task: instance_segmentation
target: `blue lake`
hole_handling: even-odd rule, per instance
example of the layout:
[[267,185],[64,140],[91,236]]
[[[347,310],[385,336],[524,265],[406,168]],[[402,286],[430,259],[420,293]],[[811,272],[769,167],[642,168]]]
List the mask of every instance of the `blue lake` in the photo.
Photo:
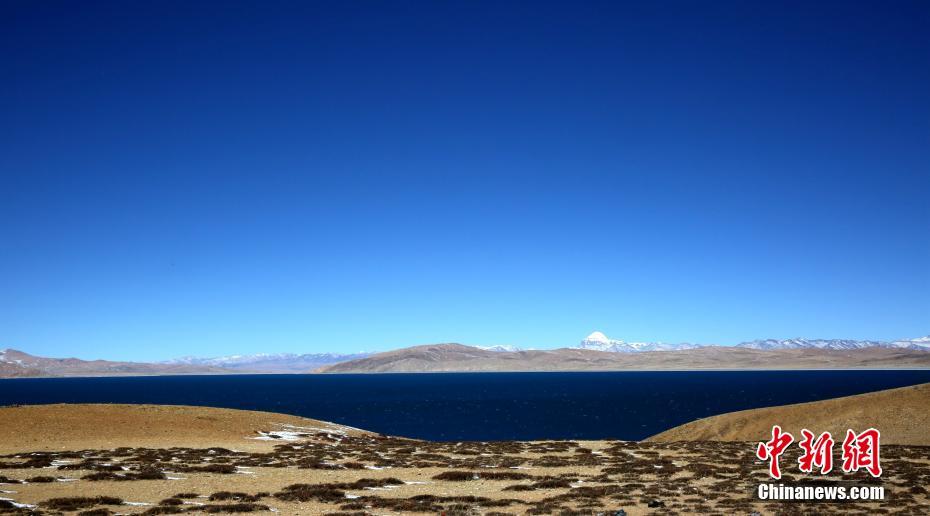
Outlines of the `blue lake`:
[[584,439],[611,438],[637,440],[699,418],[730,411],[823,399],[930,382],[930,370],[898,371],[773,371],[474,373],[351,375],[258,375],[24,379],[0,380],[0,405],[59,403],[142,403],[195,405],[280,412],[340,423],[392,435],[435,440]]

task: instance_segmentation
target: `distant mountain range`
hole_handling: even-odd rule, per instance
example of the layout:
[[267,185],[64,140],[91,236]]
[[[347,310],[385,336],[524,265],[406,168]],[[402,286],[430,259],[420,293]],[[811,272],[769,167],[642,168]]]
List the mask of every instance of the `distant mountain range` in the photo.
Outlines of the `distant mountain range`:
[[[756,340],[737,344],[735,347],[765,350],[790,349],[816,349],[845,350],[862,349],[874,347],[930,351],[930,336],[919,338],[890,341],[853,340],[845,339],[811,339],[799,338],[780,340],[772,339]],[[691,343],[671,344],[661,343],[628,342],[608,338],[603,332],[595,331],[585,338],[575,349],[582,349],[612,352],[632,352],[685,350],[712,346]]]
[[608,338],[603,332],[595,331],[586,337],[575,349],[581,349],[611,352],[624,352],[667,351],[693,349],[701,346],[689,343],[677,344],[634,342],[628,342]]
[[862,349],[874,347],[880,348],[904,349],[930,351],[930,336],[912,339],[889,341],[864,341],[841,339],[808,339],[800,338],[781,340],[767,339],[741,343],[736,346],[754,349],[818,349],[849,350]]
[[34,356],[14,349],[0,350],[0,377],[100,376],[214,374],[263,373],[306,373],[321,367],[344,361],[365,358],[368,353],[348,354],[272,354],[238,355],[210,358],[186,357],[159,363],[124,362],[101,360],[83,360],[75,358],[50,358]]
[[375,354],[362,359],[342,362],[320,368],[318,372],[339,373],[482,371],[634,370],[651,369],[776,369],[833,368],[930,368],[930,337],[885,342],[826,339],[759,340],[728,347],[687,343],[677,344],[634,342],[612,339],[596,330],[574,347],[551,350],[530,350],[501,346],[483,348],[454,344],[444,344],[419,346]]
[[165,362],[165,364],[202,366],[217,367],[236,372],[269,373],[304,373],[328,365],[367,357],[371,353],[339,354],[332,353],[300,354],[283,353],[277,354],[234,355],[210,358],[184,357]]
[[69,358],[45,358],[10,349],[0,351],[0,377],[149,375],[338,372],[581,370],[746,368],[751,369],[830,367],[870,368],[930,367],[930,336],[892,341],[833,339],[815,339],[757,340],[730,346],[628,342],[611,338],[596,330],[574,347],[551,350],[522,349],[504,345],[477,347],[455,344],[442,344],[410,347],[376,354],[367,353],[261,354],[214,357],[185,357],[158,363],[123,362]]
[[764,369],[811,369],[930,368],[930,352],[903,348],[872,347],[850,350],[812,348],[798,349],[755,349],[747,347],[706,346],[666,351],[619,352],[576,348],[564,348],[552,350],[504,351],[493,351],[452,343],[411,347],[372,355],[365,358],[326,366],[316,371],[323,373],[451,372],[520,371],[609,371],[632,370]]
[[34,356],[14,349],[0,350],[0,377],[78,376],[134,376],[188,374],[221,374],[231,372],[225,369],[206,365],[162,364],[97,360],[83,360],[75,358],[50,358]]

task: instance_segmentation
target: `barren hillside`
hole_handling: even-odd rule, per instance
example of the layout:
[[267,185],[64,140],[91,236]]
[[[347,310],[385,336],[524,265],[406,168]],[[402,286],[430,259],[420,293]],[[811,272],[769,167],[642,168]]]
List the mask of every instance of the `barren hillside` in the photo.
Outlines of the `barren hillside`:
[[674,428],[651,437],[649,441],[759,441],[771,438],[771,427],[776,423],[799,439],[801,428],[806,428],[818,434],[824,431],[830,431],[835,439],[842,439],[849,428],[859,431],[872,427],[881,430],[882,444],[930,445],[930,384],[918,385],[821,401],[741,411],[709,417]]
[[316,370],[325,373],[441,372],[520,371],[677,370],[702,369],[744,369],[923,368],[930,367],[930,352],[901,349],[871,348],[855,350],[797,349],[764,350],[713,346],[685,350],[630,353],[619,353],[567,348],[552,350],[515,351],[511,352],[491,351],[459,344],[434,344],[407,348],[376,354],[366,358],[341,363]]

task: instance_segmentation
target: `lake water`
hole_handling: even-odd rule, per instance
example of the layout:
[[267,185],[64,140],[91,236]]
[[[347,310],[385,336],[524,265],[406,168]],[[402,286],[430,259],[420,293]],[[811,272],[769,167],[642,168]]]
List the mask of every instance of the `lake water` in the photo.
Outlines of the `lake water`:
[[638,440],[683,423],[719,413],[759,407],[809,401],[930,382],[930,370],[901,371],[764,371],[481,373],[350,375],[257,375],[26,379],[0,380],[0,405],[71,402],[179,404],[281,412],[340,423],[387,434],[434,440],[583,439],[612,438]]

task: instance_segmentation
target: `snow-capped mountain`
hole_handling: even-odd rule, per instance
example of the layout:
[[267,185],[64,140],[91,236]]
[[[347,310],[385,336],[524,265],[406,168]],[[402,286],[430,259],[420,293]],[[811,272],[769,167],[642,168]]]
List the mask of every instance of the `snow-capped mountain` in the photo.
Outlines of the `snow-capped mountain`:
[[524,351],[524,349],[520,348],[510,345],[497,345],[488,347],[476,346],[480,349],[488,351],[503,352],[515,352]]
[[0,363],[14,363],[18,362],[20,363],[23,361],[19,360],[15,360],[7,358],[7,354],[8,352],[12,352],[15,350],[9,349],[2,349],[4,350],[0,350]]
[[628,342],[608,338],[603,332],[595,331],[589,335],[575,348],[600,351],[617,352],[669,351],[674,350],[694,349],[701,346],[688,343],[676,344],[633,342]]
[[737,347],[766,350],[783,349],[812,349],[810,348],[840,350],[861,349],[871,347],[879,347],[883,344],[878,341],[862,341],[843,339],[816,339],[794,338],[792,339],[761,339],[737,344]]
[[890,344],[895,347],[906,349],[912,349],[930,351],[930,336],[926,336],[917,338],[893,341]]
[[311,371],[320,367],[356,359],[368,357],[371,353],[341,354],[327,353],[305,354],[295,354],[291,353],[271,354],[262,353],[249,355],[234,355],[208,358],[187,356],[165,362],[171,364],[201,365],[219,367],[244,372],[281,373],[294,373]]
[[757,340],[738,344],[737,347],[765,350],[784,349],[814,349],[847,350],[863,349],[872,347],[905,349],[930,351],[930,336],[913,339],[890,341],[854,340],[844,339],[813,339],[797,338],[780,340],[774,339]]
[[[875,347],[930,351],[930,336],[917,338],[888,341],[856,340],[844,339],[813,339],[797,338],[780,340],[776,339],[763,339],[740,343],[736,347],[764,350],[801,349],[854,350]],[[679,344],[628,342],[620,340],[611,339],[601,332],[595,331],[574,348],[612,352],[673,351],[699,348],[706,346],[687,343]]]

